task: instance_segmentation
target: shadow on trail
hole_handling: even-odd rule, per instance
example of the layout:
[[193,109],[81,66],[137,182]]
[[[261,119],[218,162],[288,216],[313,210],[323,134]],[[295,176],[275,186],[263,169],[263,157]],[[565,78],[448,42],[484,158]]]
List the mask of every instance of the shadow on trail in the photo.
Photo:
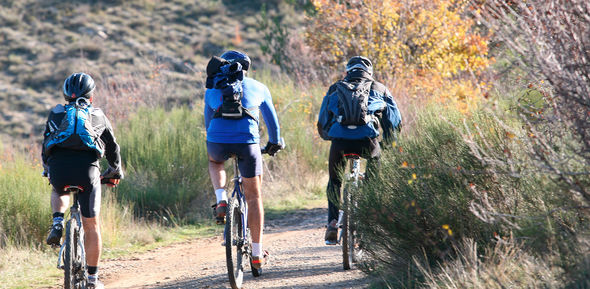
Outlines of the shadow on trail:
[[[350,288],[351,279],[328,283],[323,281],[302,284],[300,278],[328,274],[338,271],[344,271],[340,266],[335,268],[333,265],[325,265],[323,266],[317,266],[309,268],[296,268],[289,270],[272,270],[272,268],[263,272],[262,276],[256,278],[252,276],[249,270],[244,273],[243,287],[246,288],[336,288]],[[149,288],[160,289],[193,288],[230,288],[227,274],[224,270],[224,273],[195,279],[176,282]],[[269,281],[276,280],[275,284],[282,284],[275,286],[269,285],[259,286],[259,282]],[[365,283],[363,279],[359,279],[358,286],[353,288],[366,288]],[[289,282],[291,278],[293,282]]]

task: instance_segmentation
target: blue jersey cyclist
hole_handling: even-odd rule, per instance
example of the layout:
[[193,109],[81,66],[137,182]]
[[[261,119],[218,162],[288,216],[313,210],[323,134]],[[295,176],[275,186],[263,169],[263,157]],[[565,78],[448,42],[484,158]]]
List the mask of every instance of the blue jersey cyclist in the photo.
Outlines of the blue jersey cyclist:
[[[223,89],[208,88],[205,93],[205,103],[204,114],[207,133],[207,147],[209,158],[209,172],[212,184],[214,188],[217,201],[215,208],[215,213],[218,223],[222,225],[227,211],[227,193],[224,188],[226,181],[226,173],[224,169],[224,162],[232,155],[236,155],[238,159],[238,165],[243,181],[243,187],[248,207],[248,225],[250,229],[252,238],[252,265],[259,269],[265,262],[266,252],[262,250],[262,245],[264,218],[264,213],[261,195],[262,169],[262,159],[260,146],[259,123],[259,116],[261,112],[268,130],[269,140],[265,149],[272,156],[282,148],[279,144],[280,129],[278,120],[269,90],[265,85],[249,77],[243,77],[240,84],[241,104],[247,113],[243,117],[233,118],[220,117],[220,109],[224,104]],[[221,59],[231,64],[240,63],[236,67],[246,73],[250,67],[252,61],[246,54],[236,51],[230,50],[221,55]]]

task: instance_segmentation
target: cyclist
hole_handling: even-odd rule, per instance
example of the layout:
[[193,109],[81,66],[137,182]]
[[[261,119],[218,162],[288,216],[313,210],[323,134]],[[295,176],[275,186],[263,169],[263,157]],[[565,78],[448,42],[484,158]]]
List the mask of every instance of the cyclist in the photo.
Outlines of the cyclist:
[[[101,110],[92,106],[95,86],[95,81],[86,73],[74,73],[64,81],[63,90],[66,106],[59,104],[51,110],[45,128],[42,155],[44,169],[43,176],[48,177],[52,186],[51,199],[51,205],[53,212],[53,225],[46,242],[50,245],[59,245],[63,233],[64,221],[64,214],[70,202],[70,195],[62,190],[67,185],[81,186],[83,190],[79,194],[79,200],[83,226],[85,233],[85,247],[88,275],[88,288],[103,288],[103,284],[98,279],[98,264],[101,252],[102,243],[100,231],[99,218],[101,199],[101,178],[110,179],[110,186],[115,186],[123,176],[119,146],[116,141],[110,122]],[[106,155],[109,167],[101,177],[99,171],[99,159]],[[74,110],[76,103],[84,106],[88,114],[83,126],[77,123],[85,120],[78,117],[83,113],[78,110]],[[70,121],[78,122],[71,127],[76,129],[69,132],[67,128]],[[86,137],[81,131],[89,133]]]
[[[262,250],[264,218],[264,213],[261,193],[262,171],[262,162],[259,131],[259,111],[261,111],[268,130],[269,140],[265,147],[266,151],[272,156],[282,148],[279,143],[280,127],[269,90],[265,85],[251,78],[241,76],[241,104],[248,113],[242,117],[232,119],[220,116],[219,113],[224,105],[222,89],[214,88],[208,88],[205,93],[205,106],[204,110],[205,124],[207,131],[207,148],[209,159],[209,172],[216,196],[215,214],[218,224],[222,224],[227,211],[227,193],[224,187],[226,183],[226,173],[224,169],[224,162],[234,153],[238,158],[238,164],[243,181],[243,187],[248,209],[248,224],[252,238],[252,264],[256,269],[260,269],[266,261],[267,252]],[[221,54],[221,60],[228,62],[233,69],[241,70],[245,74],[251,66],[251,59],[245,54],[238,51],[231,50]],[[211,61],[208,67],[208,72],[211,65]]]
[[[396,130],[401,129],[401,114],[389,90],[382,84],[374,80],[372,63],[368,58],[360,56],[353,56],[346,65],[346,75],[343,80],[337,82],[330,87],[322,102],[317,125],[320,136],[325,140],[332,140],[329,156],[329,182],[327,187],[328,207],[328,223],[325,235],[325,241],[327,245],[337,245],[337,225],[342,179],[342,173],[346,165],[345,154],[356,154],[367,159],[367,173],[370,174],[374,171],[381,152],[379,137],[387,144],[391,143],[395,136]],[[359,101],[354,101],[350,95],[355,95]],[[380,126],[384,135],[380,136],[379,131]],[[349,90],[349,98],[345,96]],[[349,103],[343,103],[347,98]]]

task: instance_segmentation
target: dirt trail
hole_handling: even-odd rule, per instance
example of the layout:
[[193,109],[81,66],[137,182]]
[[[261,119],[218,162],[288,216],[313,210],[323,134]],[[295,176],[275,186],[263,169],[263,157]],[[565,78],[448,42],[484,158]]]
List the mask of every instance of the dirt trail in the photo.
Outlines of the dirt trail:
[[[345,271],[342,268],[341,246],[325,246],[323,242],[325,210],[319,208],[299,211],[275,220],[267,220],[265,231],[264,247],[271,253],[271,264],[265,268],[261,277],[254,278],[248,269],[244,278],[244,288],[366,288],[370,282],[363,273],[356,269]],[[149,252],[122,259],[105,260],[101,264],[101,274],[106,288],[229,288],[225,259],[225,248],[221,246],[222,238],[220,237],[201,238],[160,248]]]

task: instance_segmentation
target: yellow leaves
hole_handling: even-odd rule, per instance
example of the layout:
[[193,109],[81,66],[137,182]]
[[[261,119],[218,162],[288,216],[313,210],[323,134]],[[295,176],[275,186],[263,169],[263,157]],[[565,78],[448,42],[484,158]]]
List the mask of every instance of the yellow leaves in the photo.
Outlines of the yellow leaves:
[[476,107],[488,87],[478,86],[478,80],[469,76],[478,75],[493,62],[488,58],[488,38],[480,35],[474,29],[474,20],[464,16],[463,11],[469,4],[467,0],[377,0],[367,1],[345,0],[312,0],[313,4],[318,13],[310,22],[306,30],[306,41],[322,58],[323,63],[339,71],[350,56],[362,54],[369,57],[373,61],[377,78],[391,77],[391,72],[395,73],[397,78],[405,82],[404,86],[410,88],[409,96],[424,95],[432,100],[457,106],[462,112],[466,113]]
[[453,235],[453,232],[451,228],[450,230],[450,226],[447,224],[445,224],[441,226],[443,230],[446,230],[448,235],[451,236]]

